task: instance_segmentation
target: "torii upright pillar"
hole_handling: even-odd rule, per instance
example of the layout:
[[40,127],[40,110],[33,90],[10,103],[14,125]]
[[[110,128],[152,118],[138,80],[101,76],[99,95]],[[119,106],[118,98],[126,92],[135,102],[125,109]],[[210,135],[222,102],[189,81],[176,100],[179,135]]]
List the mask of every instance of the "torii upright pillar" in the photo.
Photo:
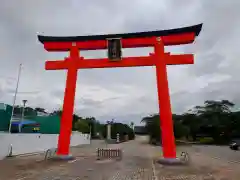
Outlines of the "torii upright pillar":
[[[145,32],[121,34],[86,36],[64,37],[38,36],[40,42],[44,43],[44,48],[48,51],[70,51],[70,57],[63,59],[65,60],[49,61],[46,62],[46,70],[58,70],[63,69],[67,70],[67,76],[66,85],[63,108],[63,113],[61,119],[61,123],[57,154],[61,157],[67,159],[69,158],[69,149],[72,125],[72,117],[73,111],[77,77],[77,73],[78,69],[101,68],[126,67],[145,66],[156,66],[157,85],[159,104],[161,131],[163,154],[165,160],[172,162],[176,160],[176,151],[171,108],[167,76],[167,65],[186,64],[193,64],[193,54],[172,55],[164,52],[164,46],[184,44],[192,43],[201,31],[202,24],[193,26],[169,30]],[[134,48],[136,47],[154,47],[154,53],[152,53],[148,56],[132,57],[121,57],[121,48]],[[108,58],[98,59],[85,59],[79,56],[79,50],[90,50],[105,49],[108,48],[109,56]]]
[[66,60],[68,64],[68,68],[66,81],[65,96],[64,94],[63,110],[61,119],[61,123],[59,136],[58,143],[58,149],[57,154],[61,157],[59,158],[68,159],[72,159],[72,157],[69,153],[69,146],[71,138],[72,126],[72,117],[74,108],[75,92],[76,91],[77,75],[78,69],[76,68],[75,61],[80,58],[79,57],[79,52],[78,48],[75,43],[72,43],[72,46],[70,50],[70,58],[66,59]]
[[160,120],[162,139],[162,146],[166,148],[163,152],[163,156],[166,158],[176,158],[176,151],[174,133],[170,133],[170,132],[174,132],[173,129],[173,125],[171,107],[169,91],[168,85],[167,72],[167,57],[164,52],[164,46],[163,42],[159,37],[156,42],[154,49],[155,54],[154,55],[156,59],[156,69],[157,85],[159,110]]

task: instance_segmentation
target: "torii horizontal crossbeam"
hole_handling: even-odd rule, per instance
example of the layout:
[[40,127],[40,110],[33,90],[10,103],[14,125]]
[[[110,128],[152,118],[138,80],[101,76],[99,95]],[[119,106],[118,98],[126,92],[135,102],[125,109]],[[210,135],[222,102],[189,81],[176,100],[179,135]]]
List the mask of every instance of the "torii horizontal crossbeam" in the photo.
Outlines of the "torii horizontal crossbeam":
[[[108,58],[98,59],[82,59],[84,58],[75,59],[75,61],[70,61],[66,58],[65,60],[50,61],[46,61],[45,68],[47,70],[53,70],[68,69],[71,64],[74,63],[75,67],[78,69],[100,68],[105,68],[122,67],[126,67],[147,66],[152,66],[156,65],[156,58],[154,58],[154,54],[150,56],[134,57],[127,57],[122,59],[121,62],[112,62],[107,59]],[[194,58],[192,54],[176,55],[172,55],[166,54],[167,65],[188,64],[193,64],[193,60]]]

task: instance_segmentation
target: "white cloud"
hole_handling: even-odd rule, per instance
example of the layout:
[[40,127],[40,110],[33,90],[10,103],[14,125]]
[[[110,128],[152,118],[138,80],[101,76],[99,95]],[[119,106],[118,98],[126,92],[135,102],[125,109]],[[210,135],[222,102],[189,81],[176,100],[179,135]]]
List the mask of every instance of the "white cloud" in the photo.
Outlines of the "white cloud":
[[[195,43],[187,46],[165,48],[173,53],[187,53],[191,52],[195,54],[195,65],[168,67],[169,85],[173,112],[181,112],[208,99],[228,98],[240,106],[240,100],[238,94],[240,78],[238,74],[240,66],[239,59],[239,36],[240,29],[239,12],[240,2],[236,0],[226,1],[210,0],[167,0],[159,1],[155,0],[113,1],[105,0],[97,1],[69,0],[36,1],[24,0],[20,1],[14,0],[2,0],[0,8],[0,52],[1,56],[0,77],[0,100],[7,103],[12,103],[14,90],[16,85],[16,78],[19,63],[23,61],[24,65],[19,86],[20,95],[16,98],[19,105],[22,99],[28,99],[28,104],[32,106],[41,106],[50,110],[61,107],[66,78],[66,71],[44,71],[44,62],[48,59],[63,59],[68,53],[49,53],[44,50],[42,45],[37,40],[37,31],[47,35],[64,35],[68,36],[77,35],[117,33],[174,28],[203,23],[203,29]],[[83,115],[93,115],[99,118],[121,117],[125,121],[129,119],[138,121],[142,114],[158,112],[155,68],[150,67],[143,68],[128,68],[81,70],[78,74],[78,82],[75,104],[75,111]],[[147,55],[153,49],[124,50],[124,56]],[[107,56],[103,50],[102,52],[84,52],[80,54],[90,58]]]

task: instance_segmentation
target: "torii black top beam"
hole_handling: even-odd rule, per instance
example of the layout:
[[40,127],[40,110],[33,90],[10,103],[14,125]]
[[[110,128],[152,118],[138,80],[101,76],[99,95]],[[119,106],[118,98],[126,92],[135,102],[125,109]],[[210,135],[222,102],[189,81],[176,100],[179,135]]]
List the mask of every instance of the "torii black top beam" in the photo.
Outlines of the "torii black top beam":
[[197,24],[199,25],[190,26],[181,28],[165,30],[151,31],[140,32],[134,33],[113,34],[103,35],[99,35],[79,36],[65,36],[67,37],[61,36],[63,37],[55,36],[48,36],[38,35],[38,38],[41,43],[52,42],[78,42],[91,41],[104,40],[114,38],[128,39],[133,38],[139,38],[156,37],[163,36],[176,35],[188,33],[194,33],[196,37],[197,36],[198,36],[201,30],[202,26],[202,24]]

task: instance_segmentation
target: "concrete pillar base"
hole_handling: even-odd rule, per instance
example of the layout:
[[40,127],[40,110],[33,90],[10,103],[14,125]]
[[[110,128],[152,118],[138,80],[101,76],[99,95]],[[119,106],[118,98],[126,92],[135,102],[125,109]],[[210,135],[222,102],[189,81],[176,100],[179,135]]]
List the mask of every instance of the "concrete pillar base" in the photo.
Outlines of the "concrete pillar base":
[[54,156],[52,159],[51,157],[52,160],[61,161],[66,161],[73,160],[76,158],[74,156],[70,155],[58,155]]
[[182,162],[180,158],[161,158],[155,161],[157,162],[157,163],[165,165],[184,165],[185,163],[183,161]]

